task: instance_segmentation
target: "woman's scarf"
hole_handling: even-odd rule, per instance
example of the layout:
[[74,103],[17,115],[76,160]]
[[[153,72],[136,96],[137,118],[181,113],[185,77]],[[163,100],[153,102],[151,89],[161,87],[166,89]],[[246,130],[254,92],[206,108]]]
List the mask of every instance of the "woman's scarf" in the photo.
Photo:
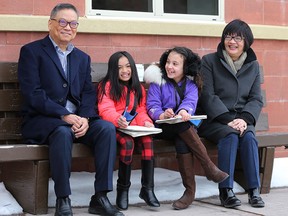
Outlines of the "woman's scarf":
[[235,73],[236,74],[241,68],[244,63],[245,60],[247,56],[247,53],[245,52],[242,53],[238,60],[234,61],[232,59],[228,54],[225,49],[224,51],[223,49],[223,54],[227,64],[230,66]]

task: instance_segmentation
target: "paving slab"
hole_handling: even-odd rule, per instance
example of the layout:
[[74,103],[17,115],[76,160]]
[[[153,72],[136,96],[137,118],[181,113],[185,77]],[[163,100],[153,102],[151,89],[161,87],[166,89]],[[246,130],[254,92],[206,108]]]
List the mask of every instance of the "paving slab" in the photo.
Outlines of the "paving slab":
[[[255,208],[251,207],[248,203],[248,197],[246,193],[237,194],[237,197],[241,200],[242,204],[241,206],[234,209],[225,208],[221,206],[218,196],[214,196],[202,199],[198,199],[194,201],[190,207],[184,210],[174,210],[171,206],[171,202],[165,202],[160,204],[162,205],[158,208],[151,208],[146,206],[142,203],[130,205],[128,210],[122,212],[127,216],[188,216],[192,215],[203,216],[226,216],[224,215],[243,216],[249,215],[251,216],[255,215],[276,216],[288,216],[288,187],[283,188],[273,188],[269,194],[262,194],[261,196],[265,203],[265,208]],[[89,215],[92,215],[87,212],[87,207],[80,207],[76,208],[73,208],[74,215],[84,216]],[[55,208],[49,208],[48,213],[44,216],[50,216],[54,215]],[[31,216],[31,214],[26,214],[27,216]]]

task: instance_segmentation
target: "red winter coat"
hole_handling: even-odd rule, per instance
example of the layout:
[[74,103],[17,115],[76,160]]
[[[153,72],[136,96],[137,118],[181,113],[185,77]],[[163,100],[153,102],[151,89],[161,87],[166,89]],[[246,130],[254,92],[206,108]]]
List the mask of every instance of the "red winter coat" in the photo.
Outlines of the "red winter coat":
[[[112,122],[117,128],[119,126],[118,125],[117,121],[122,114],[125,108],[126,104],[127,87],[124,87],[125,95],[125,97],[121,97],[120,101],[114,102],[116,101],[113,101],[109,94],[110,90],[110,82],[107,82],[107,83],[105,87],[105,91],[107,95],[104,94],[102,100],[98,102],[98,109],[100,117],[105,120]],[[143,86],[141,86],[142,90],[142,94],[143,96],[139,106],[139,104],[138,103],[136,110],[138,114],[133,120],[129,125],[133,125],[144,126],[144,122],[147,121],[152,123],[152,121],[148,115],[146,109],[146,92]],[[130,102],[128,107],[128,111],[131,111],[133,107],[134,103],[134,96],[135,96],[133,92],[131,92],[130,95]]]

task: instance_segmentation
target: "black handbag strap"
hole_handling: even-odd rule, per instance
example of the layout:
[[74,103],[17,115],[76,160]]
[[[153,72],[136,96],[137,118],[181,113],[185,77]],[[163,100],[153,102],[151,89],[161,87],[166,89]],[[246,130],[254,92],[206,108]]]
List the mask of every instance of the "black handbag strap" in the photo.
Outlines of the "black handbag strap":
[[[136,111],[137,106],[137,102],[138,100],[136,95],[135,93],[134,100],[134,104],[132,110],[130,111],[131,115],[134,115]],[[126,108],[128,108],[130,101],[130,91],[131,93],[130,88],[128,88],[126,98]]]
[[186,89],[186,80],[185,78],[180,88],[179,86],[174,80],[172,81],[174,88],[178,94],[180,98],[179,104],[178,101],[176,94],[175,95],[176,106],[174,111],[176,111],[182,102],[182,101],[184,98],[184,93]]

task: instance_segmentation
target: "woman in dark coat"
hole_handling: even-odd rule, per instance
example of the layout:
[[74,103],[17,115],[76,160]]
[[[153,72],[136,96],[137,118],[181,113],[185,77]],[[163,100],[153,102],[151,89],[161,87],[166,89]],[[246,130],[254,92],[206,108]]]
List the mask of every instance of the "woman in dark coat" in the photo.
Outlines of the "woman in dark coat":
[[246,180],[248,193],[248,200],[252,207],[264,207],[265,204],[259,194],[260,180],[259,171],[258,143],[255,137],[255,125],[261,111],[263,105],[260,86],[260,74],[259,65],[255,53],[250,47],[254,40],[253,34],[248,24],[240,20],[236,19],[231,22],[224,28],[220,44],[218,45],[217,52],[204,56],[202,60],[203,90],[199,102],[199,114],[208,114],[208,119],[199,127],[199,135],[206,138],[211,141],[217,143],[218,147],[218,164],[219,168],[229,174],[229,178],[219,184],[219,188],[221,204],[225,207],[232,208],[241,205],[241,201],[237,198],[233,192],[234,172],[237,152],[239,151]]

